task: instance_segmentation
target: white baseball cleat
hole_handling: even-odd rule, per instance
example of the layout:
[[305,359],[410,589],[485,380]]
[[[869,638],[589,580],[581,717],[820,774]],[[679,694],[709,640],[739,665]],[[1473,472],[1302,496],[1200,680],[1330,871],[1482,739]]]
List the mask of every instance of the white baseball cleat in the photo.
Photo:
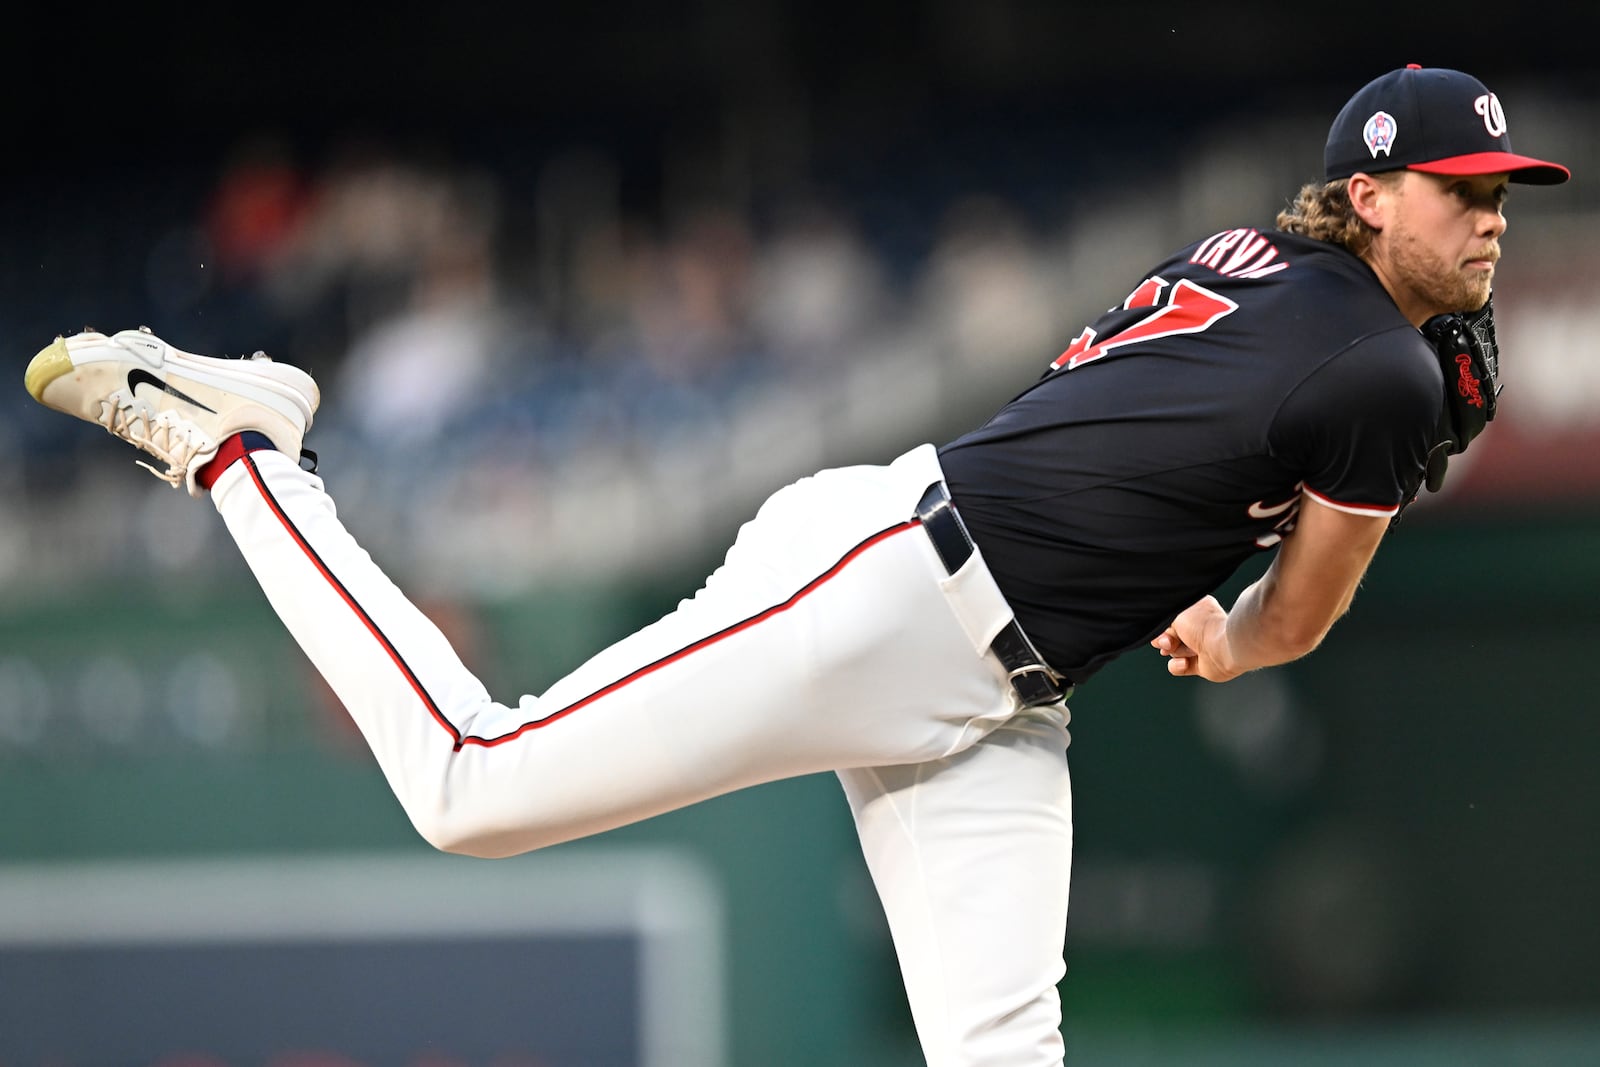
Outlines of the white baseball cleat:
[[307,372],[273,362],[260,352],[250,359],[223,359],[180,352],[143,327],[107,336],[91,330],[56,340],[33,357],[24,376],[28,392],[43,405],[94,423],[166,463],[166,470],[139,463],[175,487],[184,483],[193,497],[204,495],[194,477],[229,436],[246,431],[261,432],[283,453],[296,458],[320,400],[319,389]]

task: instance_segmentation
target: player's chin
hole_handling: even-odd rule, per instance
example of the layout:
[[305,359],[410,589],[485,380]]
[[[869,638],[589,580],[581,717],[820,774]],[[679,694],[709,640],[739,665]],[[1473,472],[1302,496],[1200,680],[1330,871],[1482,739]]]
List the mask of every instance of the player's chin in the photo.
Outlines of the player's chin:
[[1449,303],[1452,311],[1473,312],[1481,310],[1489,301],[1492,289],[1493,271],[1491,266],[1488,270],[1474,270],[1469,268]]
[[1495,266],[1492,261],[1469,261],[1465,269],[1464,283],[1470,299],[1464,310],[1480,310],[1489,299],[1493,284]]

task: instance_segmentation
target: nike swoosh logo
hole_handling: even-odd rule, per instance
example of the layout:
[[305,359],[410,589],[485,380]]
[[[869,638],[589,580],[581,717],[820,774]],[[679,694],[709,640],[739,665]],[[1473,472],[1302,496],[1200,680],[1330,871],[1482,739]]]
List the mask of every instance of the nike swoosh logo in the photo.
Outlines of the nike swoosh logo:
[[1279,516],[1300,503],[1299,498],[1297,497],[1280,504],[1267,506],[1261,500],[1248,506],[1248,513],[1252,518],[1261,519]]
[[130,392],[136,392],[137,387],[142,384],[153,385],[162,391],[184,402],[216,415],[216,411],[184,393],[170,386],[152,373],[140,368],[136,368],[128,373],[127,379]]

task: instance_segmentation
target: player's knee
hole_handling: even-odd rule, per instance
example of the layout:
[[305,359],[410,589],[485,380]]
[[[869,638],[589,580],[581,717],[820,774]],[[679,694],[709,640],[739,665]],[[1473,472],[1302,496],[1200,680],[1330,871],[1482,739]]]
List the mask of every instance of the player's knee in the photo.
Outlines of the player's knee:
[[451,854],[487,859],[498,859],[516,855],[526,850],[485,839],[468,837],[460,839],[428,839],[430,844],[438,850]]
[[480,820],[464,818],[460,811],[435,811],[423,817],[411,812],[412,825],[428,844],[439,851],[451,854],[490,859],[504,858],[531,850],[536,845],[502,829],[485,824]]
[[493,837],[480,835],[441,833],[431,829],[424,833],[419,827],[419,831],[427,843],[437,850],[450,854],[490,859],[503,858],[525,850],[513,847],[502,841],[497,841]]

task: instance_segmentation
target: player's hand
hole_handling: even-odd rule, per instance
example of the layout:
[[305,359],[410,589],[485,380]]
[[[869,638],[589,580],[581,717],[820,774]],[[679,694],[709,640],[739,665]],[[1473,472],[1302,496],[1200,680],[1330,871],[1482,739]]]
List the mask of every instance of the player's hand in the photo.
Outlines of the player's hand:
[[1227,681],[1241,673],[1225,665],[1227,645],[1226,629],[1227,612],[1215,598],[1208,595],[1179,614],[1168,628],[1151,642],[1154,648],[1169,659],[1167,666],[1170,674],[1180,677],[1199,677],[1218,682]]

